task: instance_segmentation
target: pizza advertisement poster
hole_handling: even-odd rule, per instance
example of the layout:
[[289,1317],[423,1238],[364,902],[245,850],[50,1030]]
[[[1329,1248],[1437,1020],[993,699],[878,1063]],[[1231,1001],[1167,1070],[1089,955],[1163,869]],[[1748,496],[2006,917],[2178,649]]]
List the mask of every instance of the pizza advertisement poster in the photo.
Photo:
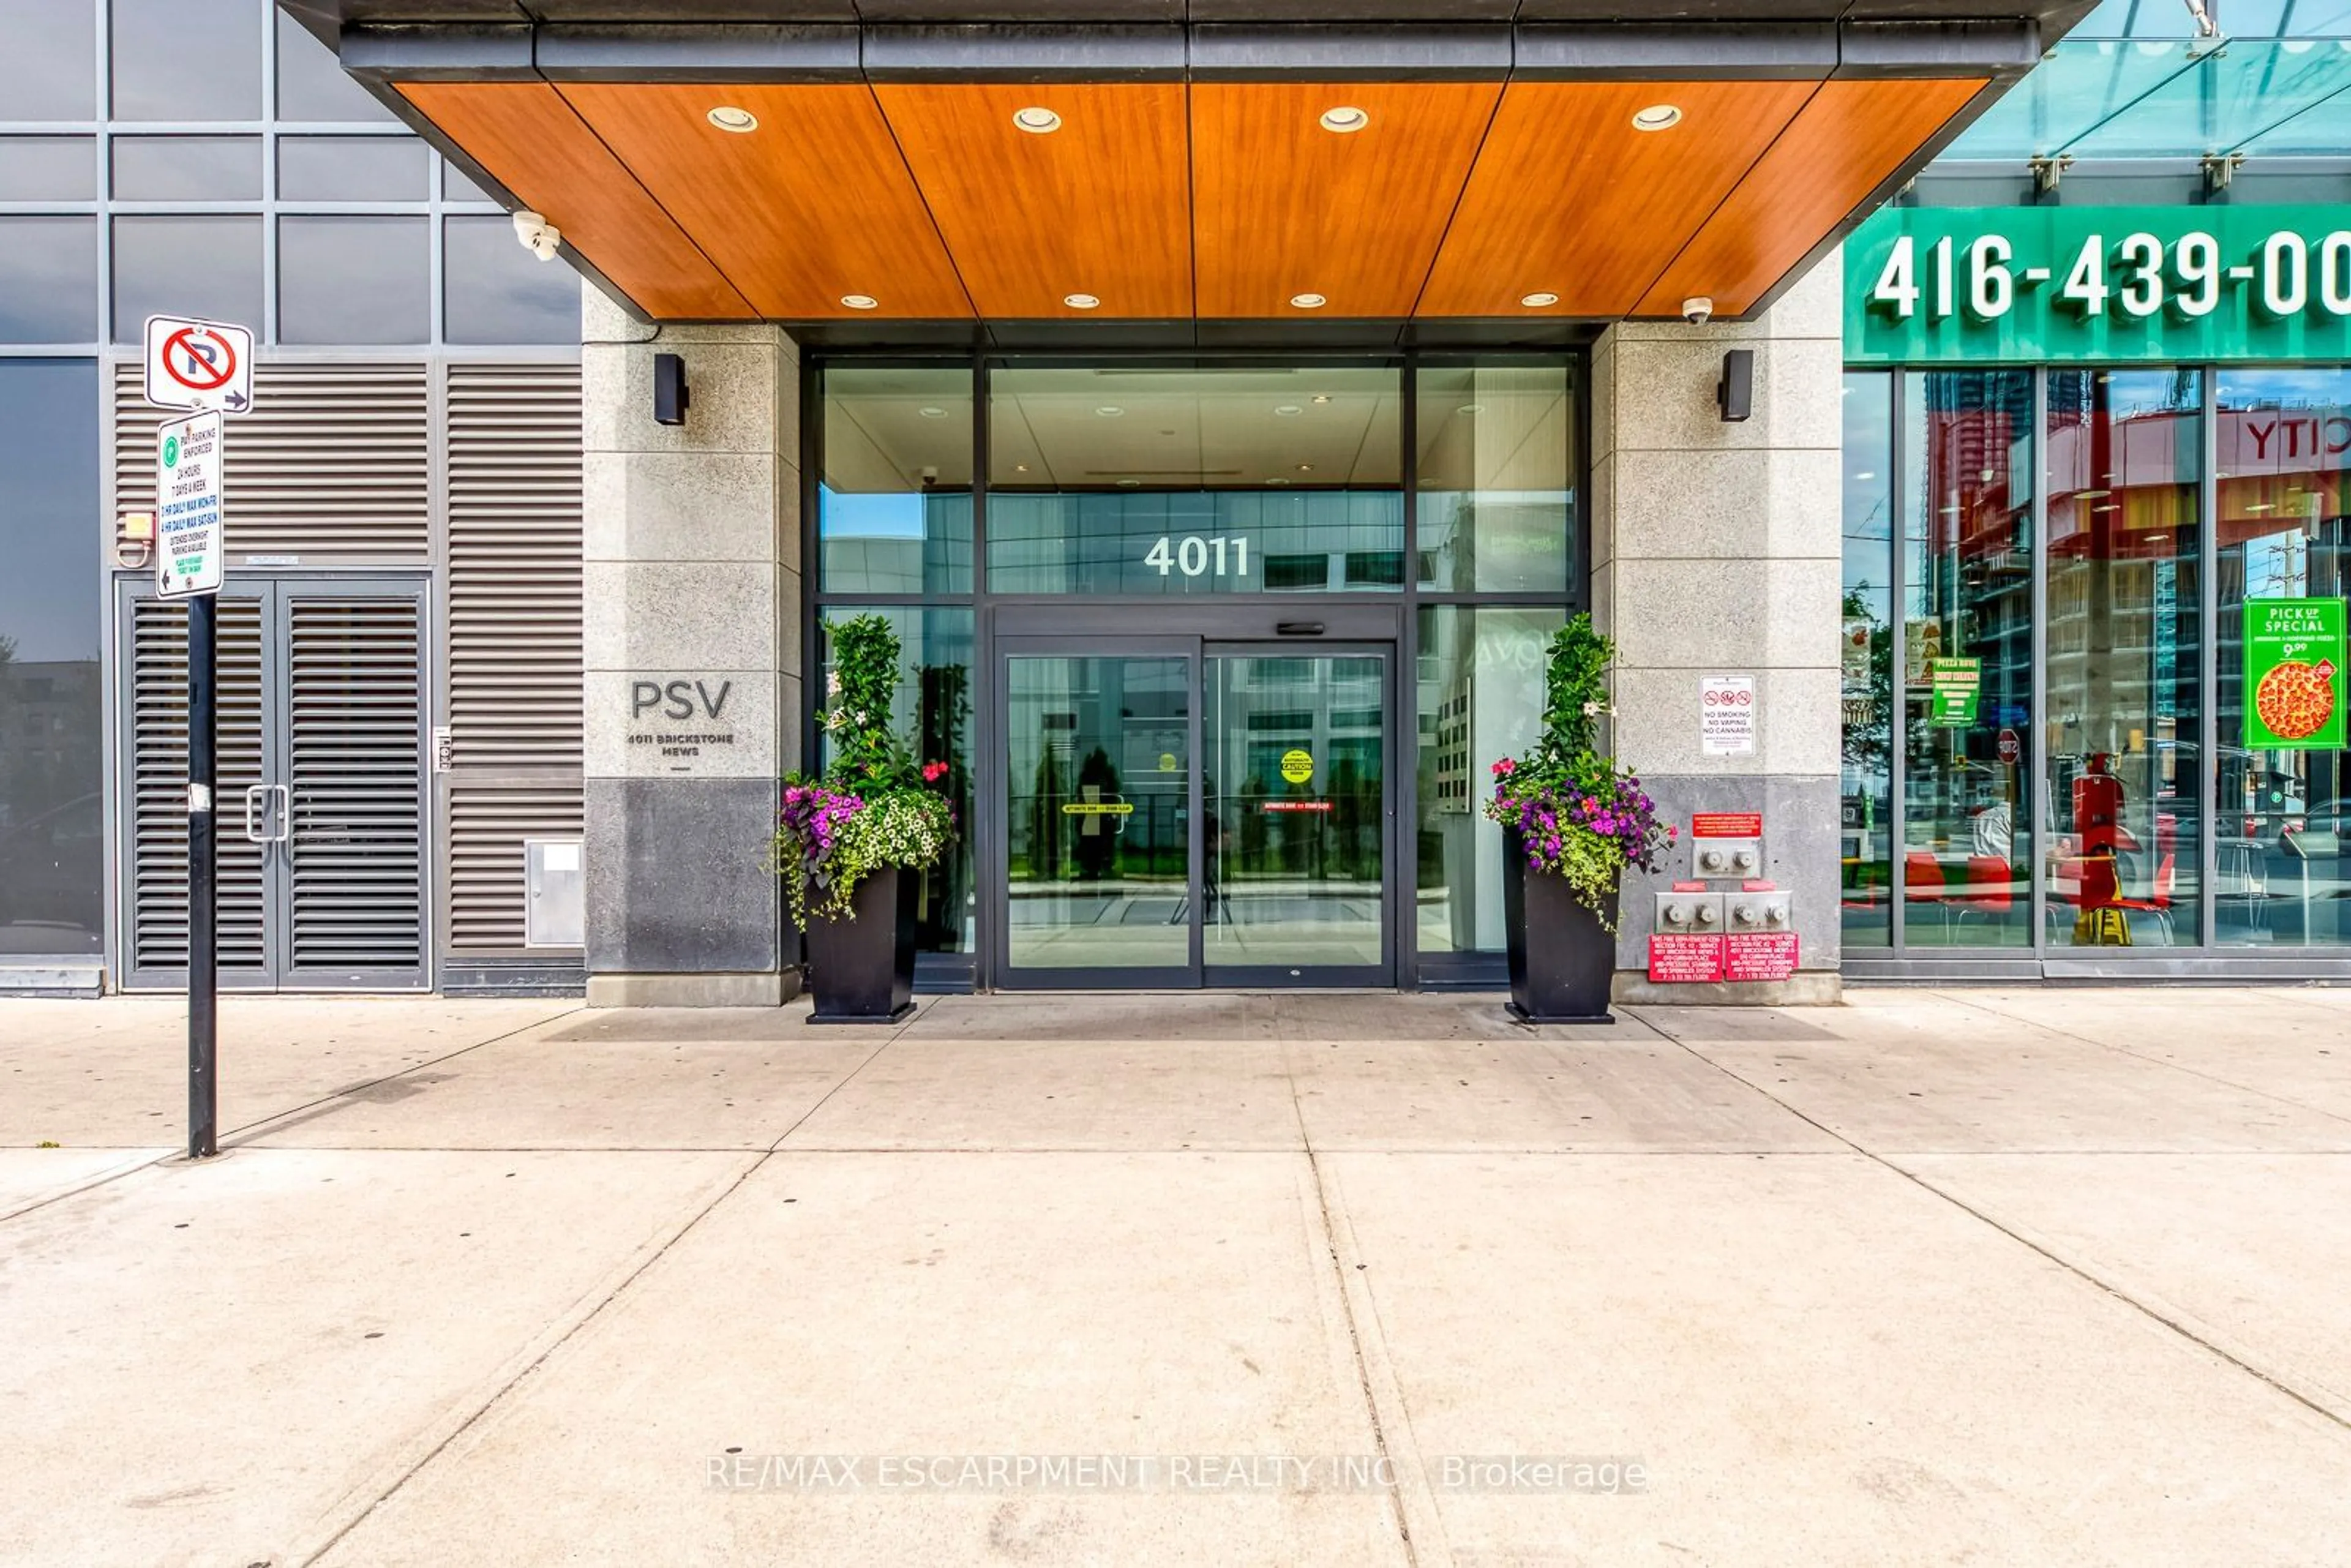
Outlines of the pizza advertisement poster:
[[2249,599],[2244,605],[2245,694],[2244,709],[2245,747],[2252,750],[2341,749],[2346,746],[2346,601],[2340,598]]

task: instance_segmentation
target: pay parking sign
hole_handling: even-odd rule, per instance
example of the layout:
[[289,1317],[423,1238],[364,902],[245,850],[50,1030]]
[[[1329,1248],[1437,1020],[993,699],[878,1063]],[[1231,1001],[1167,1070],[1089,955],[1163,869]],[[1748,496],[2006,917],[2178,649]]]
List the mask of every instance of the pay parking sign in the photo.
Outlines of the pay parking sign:
[[221,495],[223,415],[212,411],[164,424],[159,429],[156,520],[156,558],[159,595],[169,598],[215,593],[222,584],[224,548]]

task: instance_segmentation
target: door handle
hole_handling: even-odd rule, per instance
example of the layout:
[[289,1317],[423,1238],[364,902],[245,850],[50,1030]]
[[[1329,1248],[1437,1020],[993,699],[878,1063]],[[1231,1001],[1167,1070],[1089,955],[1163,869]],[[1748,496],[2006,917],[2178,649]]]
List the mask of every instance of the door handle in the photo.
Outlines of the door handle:
[[291,811],[290,787],[283,783],[266,786],[278,796],[277,821],[278,831],[270,838],[270,841],[282,842],[288,841],[291,835]]
[[248,841],[258,843],[269,842],[269,839],[258,831],[255,816],[256,798],[273,787],[266,785],[253,785],[244,790],[244,833]]

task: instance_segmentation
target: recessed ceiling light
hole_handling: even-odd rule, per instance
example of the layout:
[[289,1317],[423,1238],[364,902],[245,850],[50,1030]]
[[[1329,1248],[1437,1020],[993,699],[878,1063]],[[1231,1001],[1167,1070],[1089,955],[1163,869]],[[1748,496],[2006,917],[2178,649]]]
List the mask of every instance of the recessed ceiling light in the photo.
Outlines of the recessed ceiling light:
[[942,407],[932,405],[926,405],[920,408],[918,412],[922,417],[933,419],[942,419],[947,417],[947,411]]
[[849,308],[858,310],[871,310],[878,308],[878,300],[871,296],[860,294],[849,294],[841,297],[841,304]]
[[1296,465],[1299,472],[1312,472],[1312,465],[1310,463],[1305,463],[1301,462]]
[[1856,482],[1864,482],[1875,480],[1877,476],[1875,471],[1857,471],[1852,476]]
[[1084,293],[1071,293],[1064,297],[1063,302],[1066,307],[1082,310],[1091,310],[1098,308],[1100,301],[1098,297]]
[[1363,130],[1368,123],[1368,113],[1358,106],[1342,105],[1326,110],[1320,117],[1320,123],[1324,130],[1337,133],[1348,133]]
[[1325,297],[1320,293],[1306,292],[1293,295],[1289,302],[1295,308],[1302,309],[1312,309],[1321,308],[1327,302]]
[[1015,471],[1019,473],[1026,473],[1029,471],[1029,465],[1024,463],[1015,464]]
[[1327,404],[1332,401],[1331,394],[1325,393],[1316,393],[1311,400],[1315,404]]
[[1669,129],[1679,123],[1683,117],[1682,111],[1677,106],[1667,103],[1650,105],[1638,110],[1632,116],[1632,123],[1635,130],[1646,131],[1656,131]]
[[1290,482],[1288,477],[1277,476],[1269,477],[1265,482],[1268,486],[1287,486]]
[[721,105],[708,110],[706,118],[713,126],[726,131],[737,133],[747,133],[757,129],[758,122],[755,115],[747,110],[736,106]]
[[1484,404],[1473,402],[1458,406],[1457,413],[1468,415],[1475,415],[1484,412]]
[[2088,499],[2104,498],[2111,494],[2110,490],[2104,488],[2085,489],[2075,492],[2077,498]]
[[1050,109],[1040,106],[1029,106],[1017,110],[1012,117],[1014,124],[1021,131],[1034,134],[1048,134],[1060,129],[1062,123],[1061,116]]
[[1522,307],[1536,308],[1546,308],[1558,304],[1560,297],[1555,292],[1544,291],[1535,291],[1523,296],[1520,302]]
[[1129,477],[1117,479],[1116,484],[1123,487],[1136,487],[1140,486],[1141,482],[1138,478]]
[[1301,415],[1303,411],[1300,405],[1292,404],[1283,404],[1275,406],[1273,413],[1277,415],[1285,417]]
[[1125,411],[1121,405],[1101,405],[1093,411],[1099,417],[1113,418],[1123,416]]

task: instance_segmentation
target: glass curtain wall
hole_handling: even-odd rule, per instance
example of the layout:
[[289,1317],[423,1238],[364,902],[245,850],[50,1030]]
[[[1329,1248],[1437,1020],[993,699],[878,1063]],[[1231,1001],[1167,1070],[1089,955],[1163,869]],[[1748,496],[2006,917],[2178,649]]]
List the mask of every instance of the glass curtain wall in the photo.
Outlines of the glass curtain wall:
[[2047,778],[2043,827],[2050,846],[2051,946],[2192,945],[2200,939],[2201,737],[2202,376],[2193,370],[2050,371],[2047,382],[2048,540],[2046,623]]
[[2281,678],[2250,681],[2245,641],[2248,601],[2351,596],[2351,369],[2223,371],[2216,377],[2218,756],[2215,835],[2215,942],[2227,948],[2302,946],[2340,949],[2351,941],[2351,774],[2344,750],[2322,732],[2293,746],[2281,746],[2294,727],[2263,723],[2263,685],[2270,685],[2268,718],[2276,719]]
[[1908,946],[2029,946],[2033,816],[2026,797],[2032,717],[2032,509],[2036,472],[2032,375],[2026,371],[1910,373],[1903,385],[1903,643],[1900,653],[1904,818],[1897,882]]
[[[890,616],[906,651],[901,731],[920,731],[926,759],[949,761],[966,837],[926,890],[924,948],[958,968],[977,954],[975,734],[986,730],[980,637],[1054,631],[1052,601],[1060,597],[1147,601],[1256,594],[1349,595],[1400,607],[1405,623],[1398,759],[1416,827],[1395,852],[1417,908],[1397,912],[1399,958],[1417,958],[1424,981],[1483,973],[1502,951],[1499,831],[1479,814],[1489,761],[1529,745],[1539,721],[1545,643],[1585,597],[1576,364],[1559,356],[1407,363],[1078,366],[836,359],[813,372],[809,533],[820,668],[826,623],[872,610]],[[1082,747],[1041,727],[1089,711],[1078,698],[1108,677],[1083,660],[1014,659],[1006,721],[1035,730],[1030,751],[1011,757],[1009,788],[1041,799],[1077,789],[1096,748],[1116,768],[1123,800],[1137,769],[1155,779],[1182,747]],[[1340,726],[1377,733],[1374,661],[1340,661],[1323,672],[1332,688],[1276,706],[1311,714],[1317,742],[1298,743],[1348,784],[1352,858],[1311,868],[1353,899],[1378,857],[1376,805],[1384,758],[1353,755]],[[1048,885],[1106,878],[1087,856],[1102,847],[1061,819],[1014,810],[1006,846],[1017,904]],[[1137,889],[1174,867],[1178,823],[1126,825],[1119,876]],[[1257,678],[1279,661],[1238,659],[1217,675],[1217,712],[1273,692]],[[1113,961],[1109,950],[1029,952],[1014,909],[1013,961],[1074,969]],[[1370,962],[1344,938],[1332,962]],[[1263,771],[1254,750],[1235,765]]]
[[[1853,949],[1922,953],[1957,949],[2077,954],[2351,947],[2351,770],[2336,727],[2296,725],[2295,700],[2323,719],[2345,677],[2327,642],[2328,602],[2351,599],[2351,368],[2155,368],[1852,372],[1845,382],[1844,936]],[[2313,626],[2323,651],[2300,656],[2261,632],[2280,613]],[[1876,692],[1899,685],[1902,744],[1887,767]],[[1880,815],[1899,817],[1894,842],[1872,836]],[[1881,519],[1901,516],[1898,557]]]

